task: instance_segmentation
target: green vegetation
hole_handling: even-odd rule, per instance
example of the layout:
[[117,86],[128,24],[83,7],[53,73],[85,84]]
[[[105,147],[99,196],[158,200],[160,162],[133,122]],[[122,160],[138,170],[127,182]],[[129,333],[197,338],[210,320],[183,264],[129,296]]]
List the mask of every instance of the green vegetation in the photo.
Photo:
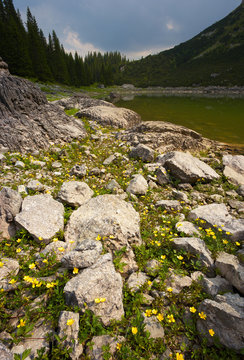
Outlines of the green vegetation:
[[49,33],[48,42],[44,36],[43,32],[38,26],[36,19],[31,13],[29,8],[27,8],[27,23],[25,29],[19,12],[15,10],[12,0],[0,0],[0,55],[4,61],[8,63],[10,72],[13,74],[36,79],[42,81],[56,82],[76,86],[89,85],[97,82],[106,85],[114,84],[114,77],[119,70],[120,66],[126,63],[126,59],[118,52],[108,52],[102,55],[100,52],[89,53],[84,59],[77,54],[66,53],[55,32]]
[[228,86],[235,85],[244,86],[244,7],[241,5],[231,13],[223,19],[209,27],[190,40],[183,43],[169,50],[160,53],[156,55],[150,55],[138,61],[131,62],[125,66],[123,71],[118,78],[119,83],[128,82],[140,87],[155,86],[198,86],[215,85]]

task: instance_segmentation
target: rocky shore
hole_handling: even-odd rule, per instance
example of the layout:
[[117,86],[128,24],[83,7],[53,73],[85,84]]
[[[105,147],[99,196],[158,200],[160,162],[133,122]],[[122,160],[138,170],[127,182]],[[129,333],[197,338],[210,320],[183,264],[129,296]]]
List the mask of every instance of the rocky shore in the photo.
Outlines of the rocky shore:
[[0,332],[0,359],[95,359],[157,359],[161,360],[172,359],[241,359],[244,346],[244,155],[231,155],[217,144],[186,128],[166,123],[141,123],[139,115],[127,109],[119,109],[109,103],[80,95],[48,103],[39,90],[26,81],[13,77],[8,73],[6,64],[2,64],[0,75],[0,171],[1,175],[0,200],[0,309],[1,313]]

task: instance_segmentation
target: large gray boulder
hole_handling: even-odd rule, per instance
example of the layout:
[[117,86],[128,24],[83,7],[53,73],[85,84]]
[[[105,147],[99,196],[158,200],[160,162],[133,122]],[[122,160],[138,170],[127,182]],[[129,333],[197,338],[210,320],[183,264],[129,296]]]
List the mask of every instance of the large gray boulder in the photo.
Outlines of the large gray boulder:
[[82,119],[84,117],[95,121],[104,126],[110,126],[120,128],[130,128],[138,124],[142,120],[138,114],[131,110],[123,108],[111,107],[102,105],[98,106],[94,106],[80,111],[75,115]]
[[242,155],[224,155],[223,158],[224,171],[224,175],[233,183],[236,185],[244,185],[244,156]]
[[224,293],[233,291],[233,287],[232,286],[227,280],[222,277],[218,275],[217,276],[213,278],[209,278],[205,276],[202,272],[197,271],[191,274],[191,278],[195,281],[199,282],[202,286],[205,292],[213,297],[220,293]]
[[207,228],[211,227],[213,230],[217,230],[215,226],[222,229],[223,233],[230,233],[231,238],[234,240],[240,240],[244,239],[244,219],[237,219],[231,216],[228,212],[227,208],[225,204],[219,204],[216,203],[208,205],[200,206],[190,212],[187,218],[192,221],[197,219],[204,220],[204,223],[200,223],[202,227]]
[[68,204],[72,206],[79,206],[86,202],[87,201],[93,196],[94,192],[90,188],[85,182],[75,181],[68,181],[63,183],[58,194],[58,198],[63,202]]
[[65,235],[65,239],[67,242],[74,241],[74,246],[79,243],[88,238],[92,240],[101,239],[109,252],[114,252],[125,247],[127,250],[120,261],[126,264],[124,271],[133,271],[137,269],[133,253],[131,249],[131,245],[140,245],[141,243],[140,229],[139,225],[140,219],[139,215],[130,204],[115,195],[102,195],[91,199],[72,213],[66,228]]
[[20,211],[22,202],[22,198],[20,194],[16,191],[8,187],[3,187],[1,191],[0,192],[0,240],[4,239],[4,238],[8,239],[13,236],[14,236],[16,232],[16,228],[14,222],[13,223],[14,218]]
[[216,268],[220,271],[221,275],[227,279],[236,289],[238,289],[241,294],[244,295],[244,266],[242,265],[241,264],[236,256],[223,252],[221,252],[218,256],[215,262],[215,264]]
[[24,200],[22,204],[22,210],[15,218],[16,223],[21,227],[25,229],[38,241],[50,242],[55,235],[58,231],[63,230],[64,224],[64,209],[63,205],[59,202],[53,199],[51,195],[47,194],[40,194],[42,195],[27,196]]
[[204,138],[198,133],[192,130],[185,127],[166,122],[160,121],[143,121],[131,129],[127,130],[123,133],[117,135],[121,140],[128,141],[132,146],[136,146],[139,144],[143,144],[150,147],[160,153],[178,150],[182,151],[193,150],[199,151],[199,150],[208,148],[214,145],[214,142]]
[[161,162],[164,167],[169,170],[171,175],[177,179],[184,183],[194,183],[198,180],[209,181],[220,178],[219,176],[210,166],[206,164],[202,161],[188,153],[176,151],[170,152],[161,157],[158,161]]
[[89,309],[94,312],[95,315],[101,317],[101,320],[105,325],[109,325],[112,320],[120,320],[124,313],[122,298],[122,290],[123,284],[121,275],[116,272],[113,264],[111,254],[105,254],[96,264],[84,270],[79,274],[66,283],[64,289],[64,293],[67,305],[70,306],[78,306],[83,310],[86,303],[88,308]]
[[44,95],[37,86],[27,80],[12,76],[5,71],[0,73],[0,147],[5,147],[12,151],[30,152],[36,149],[44,148],[45,149],[50,147],[50,143],[62,144],[70,142],[74,139],[83,139],[86,135],[83,123],[77,119],[67,116],[59,106],[49,103]]
[[213,259],[212,259],[210,251],[207,248],[203,240],[198,238],[191,237],[189,238],[174,238],[172,243],[174,248],[187,251],[188,252],[199,257],[199,262],[200,260],[201,265],[209,268],[213,267],[214,263]]
[[206,299],[203,301],[198,309],[199,313],[203,311],[206,315],[206,320],[199,319],[197,322],[197,327],[200,337],[207,338],[210,344],[213,344],[213,339],[209,333],[209,329],[212,329],[222,345],[240,352],[244,346],[244,299],[237,294],[228,293],[223,296],[219,295],[214,300]]

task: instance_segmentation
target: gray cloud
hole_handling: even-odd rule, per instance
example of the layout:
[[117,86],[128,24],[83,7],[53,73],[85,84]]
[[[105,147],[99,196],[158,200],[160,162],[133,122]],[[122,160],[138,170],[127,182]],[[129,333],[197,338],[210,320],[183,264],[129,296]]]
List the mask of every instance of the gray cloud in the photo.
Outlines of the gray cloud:
[[99,49],[103,51],[112,51],[117,50],[134,57],[139,57],[151,52],[155,53],[187,40],[226,15],[240,4],[241,0],[122,0],[29,0],[13,0],[15,7],[20,9],[21,13],[25,13],[28,5],[40,26],[44,31],[46,35],[54,29],[67,50],[74,50],[75,43],[82,56],[87,49]]

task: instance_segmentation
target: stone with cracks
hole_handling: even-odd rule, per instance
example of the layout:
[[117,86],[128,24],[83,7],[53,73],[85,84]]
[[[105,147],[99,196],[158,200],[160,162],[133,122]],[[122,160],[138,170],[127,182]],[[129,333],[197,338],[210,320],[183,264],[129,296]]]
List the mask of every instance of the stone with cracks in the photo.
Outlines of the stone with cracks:
[[215,262],[215,264],[216,268],[220,271],[221,275],[227,279],[243,296],[244,294],[244,266],[242,265],[241,264],[236,256],[223,252],[221,252],[218,256]]
[[58,194],[58,198],[63,202],[68,204],[72,206],[79,206],[86,202],[87,201],[93,196],[94,192],[90,188],[85,182],[73,181],[68,181],[63,183],[60,190]]
[[171,287],[173,289],[172,293],[177,294],[179,294],[184,287],[190,287],[192,283],[192,279],[188,276],[183,276],[172,273],[171,274],[167,280],[166,281],[166,285],[167,287]]
[[157,182],[161,185],[162,185],[162,186],[167,184],[170,183],[170,178],[168,173],[164,167],[163,166],[159,166],[155,171],[155,174],[157,178]]
[[213,344],[213,339],[209,333],[209,329],[213,329],[221,344],[227,347],[235,350],[239,352],[243,349],[244,345],[244,299],[237,294],[228,293],[223,296],[219,295],[216,296],[215,300],[206,299],[203,301],[198,309],[199,313],[203,311],[206,315],[206,320],[199,319],[197,322],[197,328],[199,333],[203,338],[207,338],[210,344]]
[[153,149],[143,144],[140,144],[135,147],[133,147],[129,154],[130,159],[131,158],[140,159],[144,162],[151,162],[154,160],[155,152]]
[[126,131],[117,135],[121,140],[129,142],[133,147],[139,144],[143,144],[150,147],[160,153],[178,150],[184,151],[189,150],[199,150],[208,148],[214,145],[213,141],[203,138],[200,134],[192,130],[185,127],[166,122],[160,121],[144,121],[137,125],[132,128]]
[[[66,252],[67,253],[68,249],[69,251],[70,245],[63,241],[54,241],[50,243],[39,253],[41,254],[45,256],[51,255],[51,257],[54,253],[56,256],[56,260],[60,262]],[[39,257],[39,254],[37,256],[38,260],[41,260],[42,262],[42,258]]]
[[236,240],[240,240],[244,239],[244,219],[237,219],[231,216],[228,212],[227,208],[225,204],[218,204],[214,203],[209,205],[200,206],[190,212],[188,216],[189,220],[193,220],[200,219],[206,222],[201,224],[202,227],[207,228],[212,227],[216,231],[216,227],[213,226],[217,224],[217,227],[221,228],[224,233],[230,233],[231,239]]
[[228,154],[223,156],[223,165],[225,166],[224,170],[224,174],[230,181],[236,185],[244,185],[244,156],[242,155],[232,155]]
[[132,180],[130,182],[126,190],[126,192],[136,195],[144,195],[146,194],[148,189],[148,185],[146,180],[141,174],[137,174],[135,175],[134,175]]
[[177,179],[184,183],[194,183],[200,179],[205,181],[209,181],[214,180],[219,178],[219,175],[208,165],[203,162],[197,158],[192,156],[191,154],[177,151],[173,151],[175,152],[170,152],[161,157],[160,161],[165,168],[170,171],[170,174]]
[[202,273],[198,271],[191,274],[191,278],[194,280],[199,282],[202,286],[205,292],[210,295],[214,297],[215,296],[219,293],[229,292],[233,291],[232,285],[225,279],[222,277],[218,275],[217,276],[213,278],[209,278],[207,277]]
[[0,360],[14,360],[14,357],[12,353],[4,344],[0,342]]
[[104,106],[115,107],[113,104],[103,100],[90,98],[88,95],[79,93],[80,94],[76,94],[71,97],[63,98],[59,100],[53,102],[53,103],[58,105],[64,109],[67,110],[74,109],[78,109],[80,110],[95,106]]
[[104,352],[103,347],[109,345],[109,352],[113,355],[117,350],[117,344],[120,344],[125,341],[125,338],[121,336],[116,337],[112,337],[108,335],[103,335],[99,336],[96,336],[92,338],[91,343],[92,343],[92,347],[89,346],[87,349],[87,356],[88,354],[90,360],[104,360],[104,356],[103,355]]
[[48,102],[45,96],[36,85],[29,81],[24,79],[12,76],[8,73],[0,72],[0,147],[8,148],[11,151],[31,152],[42,148],[46,149],[50,147],[50,143],[57,144],[62,144],[70,142],[74,139],[84,139],[86,135],[83,123],[79,120],[73,117],[67,116],[62,109],[58,106]]
[[86,302],[88,309],[94,312],[95,315],[100,317],[104,325],[109,325],[112,320],[120,320],[124,313],[122,298],[122,290],[123,284],[121,275],[116,272],[113,263],[111,254],[105,254],[96,264],[86,269],[66,283],[64,290],[65,299],[68,306],[79,306],[83,311]]
[[83,352],[83,347],[81,343],[80,345],[78,340],[79,326],[79,314],[77,313],[72,312],[68,311],[62,311],[60,314],[58,325],[58,335],[61,339],[66,336],[65,340],[62,341],[61,346],[64,348],[72,348],[73,351],[70,354],[71,359],[74,360],[79,360],[80,356]]
[[62,265],[66,268],[70,268],[71,269],[76,268],[80,269],[89,267],[93,265],[98,259],[101,254],[103,249],[102,247],[102,243],[100,241],[96,241],[88,239],[87,240],[83,240],[74,250],[69,252],[65,255],[63,257],[61,261]]
[[95,121],[104,126],[110,126],[120,128],[130,128],[136,125],[141,121],[141,117],[138,114],[131,110],[123,108],[111,107],[101,105],[99,106],[95,106],[83,109],[76,114],[77,117],[82,118],[84,117]]
[[3,187],[1,191],[0,192],[0,240],[5,239],[3,238],[9,239],[13,236],[14,236],[16,232],[16,228],[14,222],[13,223],[14,218],[20,211],[22,202],[22,198],[20,194],[18,192],[7,187]]
[[124,273],[134,271],[137,269],[131,245],[140,245],[141,243],[140,229],[139,225],[140,219],[139,215],[130,204],[115,195],[102,195],[93,198],[72,213],[66,228],[65,235],[65,239],[67,242],[74,241],[74,246],[79,243],[88,238],[92,240],[99,238],[103,239],[103,243],[108,251],[113,253],[118,250],[125,249],[121,262],[126,264],[124,269]]
[[55,235],[58,231],[63,230],[64,224],[64,209],[63,205],[59,202],[53,199],[51,195],[47,194],[40,194],[42,195],[27,196],[24,200],[22,204],[22,211],[16,215],[15,220],[17,224],[21,227],[25,229],[38,241],[40,241],[40,237],[46,243],[50,242]]
[[199,256],[199,260],[202,266],[209,267],[213,267],[214,263],[213,259],[212,259],[210,251],[207,248],[203,240],[196,238],[192,237],[188,238],[187,237],[185,238],[174,238],[172,243],[174,247],[174,248],[184,250],[194,255]]

